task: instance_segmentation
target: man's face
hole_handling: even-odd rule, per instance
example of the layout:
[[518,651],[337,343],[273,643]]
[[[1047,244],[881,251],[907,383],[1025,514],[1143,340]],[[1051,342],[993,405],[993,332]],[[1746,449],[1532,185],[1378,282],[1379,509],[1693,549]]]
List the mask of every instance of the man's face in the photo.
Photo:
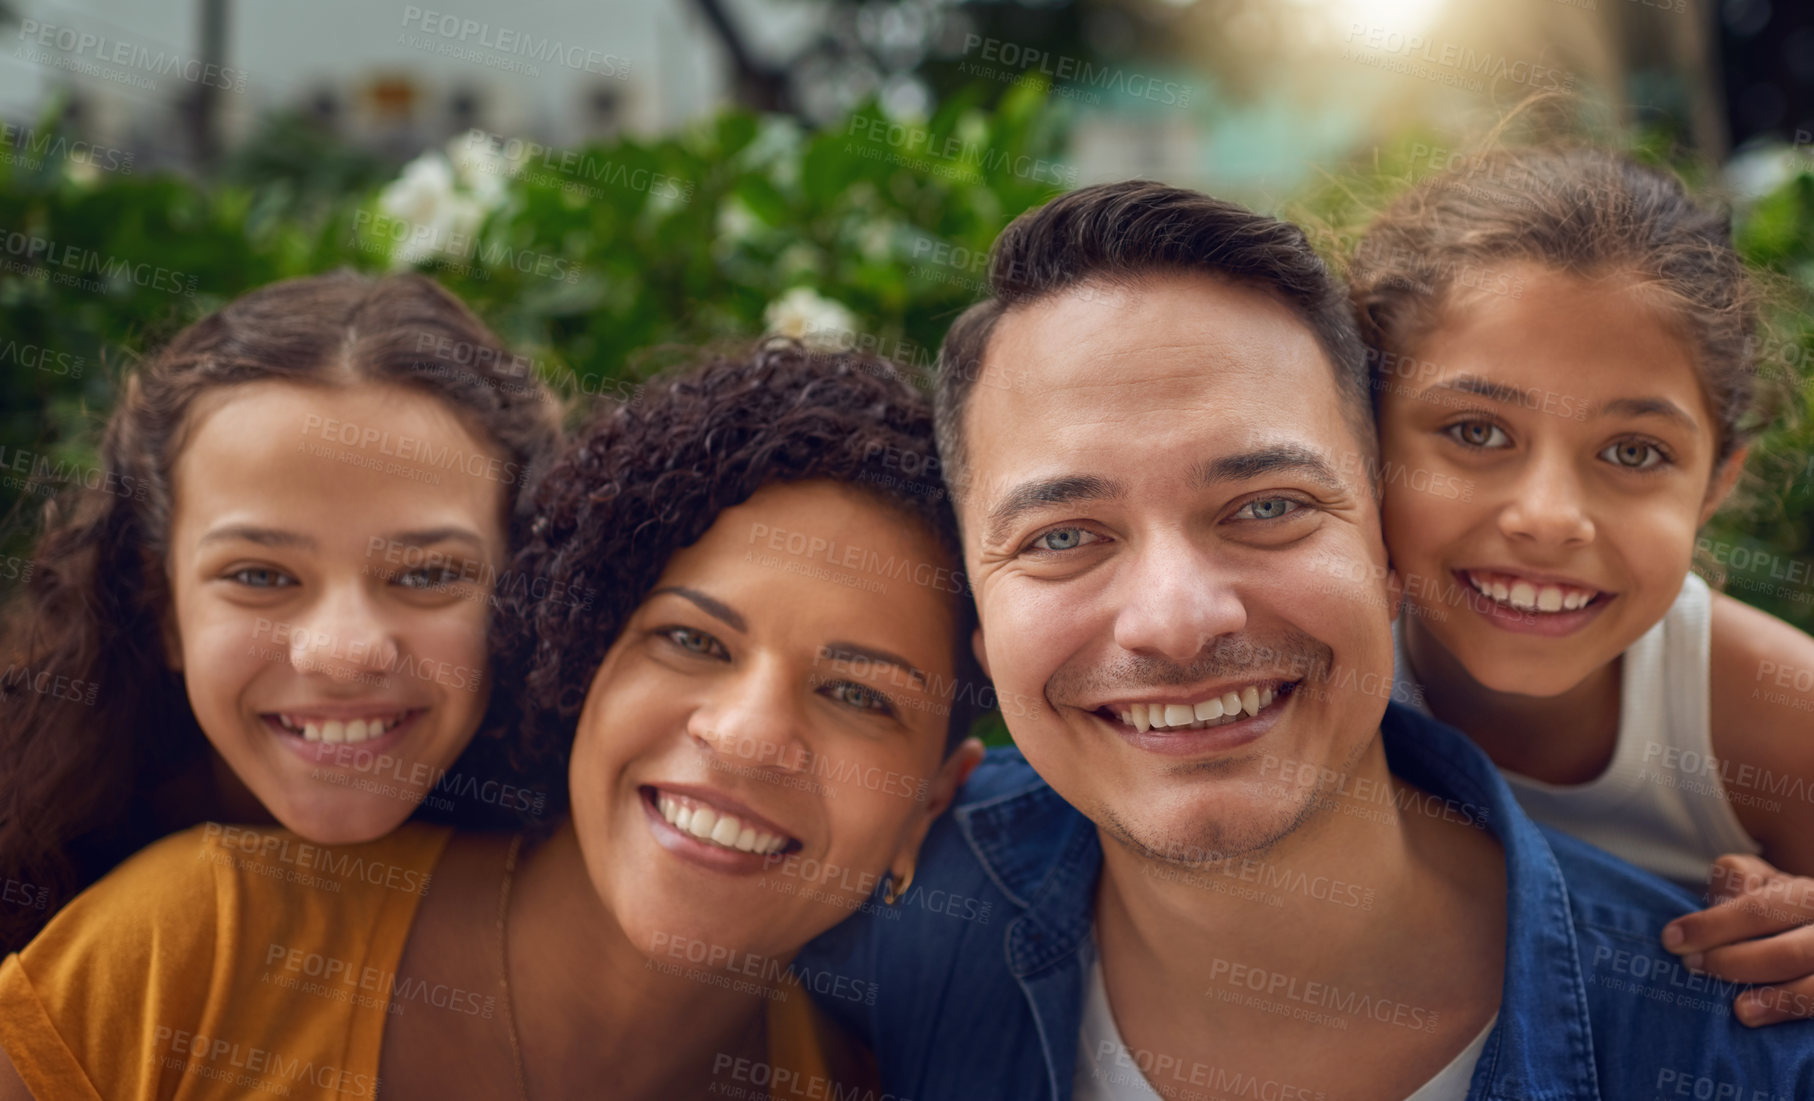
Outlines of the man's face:
[[1364,457],[1346,421],[1331,368],[1308,327],[1268,295],[1204,275],[1165,273],[1123,289],[1091,283],[1001,317],[986,351],[984,372],[1009,371],[1013,390],[976,386],[963,425],[969,461],[958,489],[966,558],[981,617],[977,648],[996,685],[1011,732],[1031,764],[1061,796],[1138,854],[1193,863],[1264,848],[1313,819],[1336,772],[1348,771],[1371,743],[1390,693],[1393,658],[1389,622],[1395,600]]

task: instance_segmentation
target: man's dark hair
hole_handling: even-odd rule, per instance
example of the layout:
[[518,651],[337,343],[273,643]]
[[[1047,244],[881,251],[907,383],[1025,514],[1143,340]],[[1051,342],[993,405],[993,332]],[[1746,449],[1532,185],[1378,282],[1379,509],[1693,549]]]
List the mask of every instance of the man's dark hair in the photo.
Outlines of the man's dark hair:
[[1352,430],[1372,472],[1376,445],[1365,352],[1343,290],[1297,226],[1204,194],[1142,179],[1088,187],[1065,194],[1016,218],[993,243],[989,268],[990,297],[969,308],[950,328],[940,348],[935,396],[935,432],[941,466],[956,498],[963,496],[966,453],[962,432],[964,410],[983,369],[983,357],[997,321],[1008,312],[1093,280],[1124,286],[1161,272],[1206,272],[1272,294],[1303,320],[1328,358]]

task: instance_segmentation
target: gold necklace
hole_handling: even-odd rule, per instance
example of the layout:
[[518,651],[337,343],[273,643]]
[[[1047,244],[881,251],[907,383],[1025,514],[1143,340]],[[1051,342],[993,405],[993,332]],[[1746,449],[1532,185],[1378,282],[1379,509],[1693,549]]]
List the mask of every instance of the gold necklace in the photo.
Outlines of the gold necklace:
[[512,1051],[515,1075],[521,1101],[529,1101],[521,1043],[510,991],[507,940],[508,903],[516,865],[523,837],[520,833],[512,837],[506,857],[504,873],[501,885],[497,922],[502,999],[508,1037]]

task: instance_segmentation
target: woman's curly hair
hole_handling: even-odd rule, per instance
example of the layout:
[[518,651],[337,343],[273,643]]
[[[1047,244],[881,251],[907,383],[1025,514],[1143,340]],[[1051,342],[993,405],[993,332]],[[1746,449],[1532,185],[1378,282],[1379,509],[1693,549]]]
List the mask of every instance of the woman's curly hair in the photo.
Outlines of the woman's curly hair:
[[[938,473],[929,402],[885,360],[857,354],[813,352],[790,340],[770,339],[741,357],[720,356],[679,373],[651,381],[627,403],[609,407],[578,432],[538,485],[532,534],[515,559],[513,576],[533,580],[504,595],[505,622],[498,668],[512,670],[519,685],[519,764],[564,801],[566,760],[589,685],[610,647],[676,552],[700,540],[723,511],[745,501],[767,484],[825,479],[861,489],[918,521],[959,564],[962,559],[953,512]],[[994,700],[967,643],[977,620],[967,585],[951,585],[956,666],[947,749],[955,746]]]

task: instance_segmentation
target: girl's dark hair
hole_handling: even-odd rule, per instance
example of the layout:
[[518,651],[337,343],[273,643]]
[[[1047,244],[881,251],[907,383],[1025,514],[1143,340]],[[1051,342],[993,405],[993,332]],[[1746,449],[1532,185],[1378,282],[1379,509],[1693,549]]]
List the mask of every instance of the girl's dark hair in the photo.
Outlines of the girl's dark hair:
[[1493,265],[1529,260],[1574,275],[1630,274],[1658,296],[1691,349],[1716,426],[1716,467],[1769,422],[1756,383],[1753,334],[1758,323],[1758,293],[1732,243],[1729,214],[1695,199],[1676,175],[1600,147],[1549,144],[1486,151],[1417,184],[1372,222],[1357,245],[1350,272],[1352,302],[1369,350],[1376,404],[1390,380],[1381,368],[1410,350],[1437,325],[1455,287]]
[[[506,526],[514,548],[526,527],[526,486],[558,448],[560,412],[550,393],[457,298],[419,275],[372,278],[344,271],[280,282],[248,293],[178,333],[167,346],[129,372],[100,442],[100,471],[69,496],[47,502],[32,557],[33,572],[0,626],[0,841],[0,875],[25,883],[31,905],[0,904],[0,949],[17,949],[71,896],[145,843],[208,815],[207,743],[189,707],[182,680],[168,668],[161,629],[170,598],[164,567],[172,506],[171,474],[195,400],[220,388],[273,379],[326,387],[370,380],[405,387],[442,400],[507,459]],[[497,729],[501,708],[486,718]],[[475,738],[474,755],[489,751]]]
[[[519,747],[551,791],[566,792],[565,761],[591,681],[631,613],[641,604],[674,553],[700,540],[724,510],[744,502],[766,484],[826,479],[869,493],[924,527],[958,564],[963,561],[954,516],[938,474],[929,404],[887,361],[858,354],[811,352],[796,342],[776,338],[739,357],[721,357],[650,383],[629,403],[609,408],[582,429],[539,484],[534,530],[512,567],[537,593],[589,593],[597,602],[519,597],[507,602],[509,627],[498,659],[521,683]],[[956,679],[949,689],[949,750],[994,701],[968,644],[976,621],[970,590],[956,572],[926,590],[947,595],[955,622]]]

